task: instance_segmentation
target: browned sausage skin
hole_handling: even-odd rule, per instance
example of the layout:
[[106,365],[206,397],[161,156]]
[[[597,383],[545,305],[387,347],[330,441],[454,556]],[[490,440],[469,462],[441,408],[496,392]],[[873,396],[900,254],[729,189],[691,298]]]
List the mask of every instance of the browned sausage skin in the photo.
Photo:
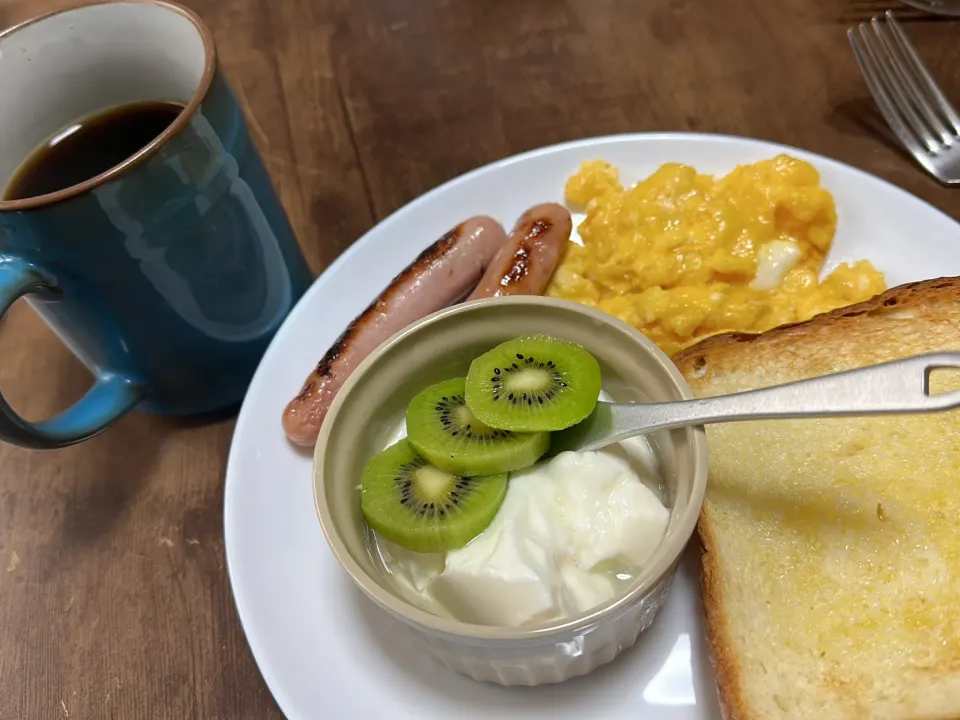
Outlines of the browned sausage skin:
[[501,225],[490,217],[476,216],[458,225],[429,247],[395,278],[373,303],[353,321],[333,344],[306,380],[301,390],[286,406],[281,423],[289,439],[296,444],[310,446],[315,443],[324,417],[334,397],[355,367],[386,339],[417,320],[463,299],[478,282],[490,262],[506,243],[507,237]]
[[468,299],[523,294],[539,295],[544,291],[568,243],[572,230],[572,219],[568,210],[562,206],[554,203],[544,203],[531,208],[520,217],[514,227],[507,242],[492,261],[486,273]]

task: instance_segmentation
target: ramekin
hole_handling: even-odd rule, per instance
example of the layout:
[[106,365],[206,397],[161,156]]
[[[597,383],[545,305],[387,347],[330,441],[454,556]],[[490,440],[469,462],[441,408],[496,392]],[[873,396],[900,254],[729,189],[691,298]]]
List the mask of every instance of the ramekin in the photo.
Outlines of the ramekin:
[[545,334],[582,344],[599,360],[606,390],[617,402],[654,402],[692,398],[691,391],[679,371],[657,346],[633,328],[606,313],[575,303],[536,296],[515,296],[462,303],[422,319],[390,338],[362,362],[339,392],[324,422],[314,453],[314,485],[316,506],[322,528],[333,554],[355,583],[374,603],[408,627],[424,650],[443,664],[474,679],[508,685],[535,685],[560,682],[587,673],[619,656],[650,625],[667,598],[678,561],[693,532],[702,503],[707,477],[707,444],[702,426],[655,433],[647,438],[657,458],[670,515],[667,531],[656,551],[626,591],[609,602],[586,613],[538,627],[516,628],[468,624],[435,615],[409,602],[372,559],[367,540],[367,528],[361,513],[358,487],[364,466],[370,457],[386,447],[402,421],[405,406],[420,389],[434,382],[465,374],[472,359],[503,341],[522,335]]

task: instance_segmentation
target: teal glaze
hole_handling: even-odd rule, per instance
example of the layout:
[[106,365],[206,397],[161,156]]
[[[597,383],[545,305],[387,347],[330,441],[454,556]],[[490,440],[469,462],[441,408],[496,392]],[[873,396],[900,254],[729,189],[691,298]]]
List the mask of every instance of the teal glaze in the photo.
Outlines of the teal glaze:
[[282,321],[313,279],[258,153],[252,143],[239,104],[218,67],[206,96],[187,126],[155,152],[114,179],[77,196],[30,210],[0,213],[0,307],[4,310],[22,294],[31,305],[97,377],[89,393],[68,411],[44,423],[32,424],[21,419],[0,398],[0,439],[32,447],[58,447],[82,440],[104,429],[135,404],[145,411],[180,416],[209,415],[237,407],[258,363]]

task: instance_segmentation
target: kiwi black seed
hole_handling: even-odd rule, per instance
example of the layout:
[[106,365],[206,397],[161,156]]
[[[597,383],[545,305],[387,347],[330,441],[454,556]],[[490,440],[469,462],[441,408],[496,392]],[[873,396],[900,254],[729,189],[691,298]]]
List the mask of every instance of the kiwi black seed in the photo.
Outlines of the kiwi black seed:
[[407,437],[417,452],[438,468],[447,472],[466,476],[491,475],[518,470],[533,464],[545,453],[549,445],[549,434],[545,432],[524,433],[495,429],[478,420],[464,402],[465,378],[456,378],[433,385],[418,393],[409,404],[406,415]]
[[505,497],[507,486],[507,474],[469,477],[443,472],[417,452],[407,440],[403,439],[372,458],[365,468],[361,485],[361,508],[368,525],[386,539],[414,552],[431,553],[459,549],[482,532],[494,518]]
[[547,336],[540,335],[519,338],[505,342],[474,360],[469,369],[465,389],[466,405],[474,415],[489,427],[517,432],[556,431],[571,427],[589,416],[596,406],[601,388],[601,370],[596,360],[583,346]]

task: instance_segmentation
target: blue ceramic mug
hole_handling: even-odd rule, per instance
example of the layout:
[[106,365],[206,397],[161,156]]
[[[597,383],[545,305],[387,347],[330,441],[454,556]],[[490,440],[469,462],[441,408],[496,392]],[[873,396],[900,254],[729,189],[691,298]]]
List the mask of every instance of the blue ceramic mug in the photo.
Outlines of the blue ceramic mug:
[[38,147],[74,127],[78,120],[107,109],[145,101],[182,102],[184,109],[161,135],[117,166],[68,188],[35,197],[0,199],[0,313],[22,295],[96,377],[90,391],[73,406],[49,420],[32,424],[19,416],[0,397],[0,439],[28,447],[49,448],[65,446],[96,435],[134,406],[146,411],[181,416],[203,416],[236,408],[270,339],[313,278],[251,138],[241,109],[219,67],[211,32],[191,10],[160,0],[88,3],[43,16],[0,33],[0,189],[7,188],[21,165]]

